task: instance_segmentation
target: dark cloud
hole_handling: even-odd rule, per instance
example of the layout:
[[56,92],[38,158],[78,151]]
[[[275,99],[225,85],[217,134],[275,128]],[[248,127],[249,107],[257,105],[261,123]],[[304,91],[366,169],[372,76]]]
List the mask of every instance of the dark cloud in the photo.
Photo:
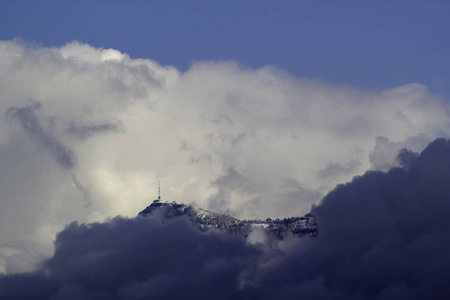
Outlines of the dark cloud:
[[36,102],[30,105],[19,108],[17,107],[11,107],[6,111],[6,115],[11,118],[19,121],[23,129],[40,145],[46,149],[57,163],[64,169],[72,169],[75,165],[75,159],[70,149],[63,144],[55,137],[41,126],[38,118],[35,113],[41,106],[41,104]]
[[[200,233],[183,219],[165,221],[157,218],[115,219],[109,222],[84,225],[73,223],[57,235],[55,253],[36,273],[9,275],[0,278],[0,299],[212,299],[449,299],[450,241],[450,141],[439,139],[432,142],[416,159],[408,159],[409,168],[392,168],[387,173],[372,171],[355,178],[349,183],[338,186],[324,198],[320,205],[313,207],[312,211],[319,219],[319,236],[315,239],[292,239],[278,244],[270,240],[265,244],[253,245],[236,236],[214,232]],[[409,156],[413,155],[405,150],[400,155]]]
[[186,220],[180,219],[163,223],[157,218],[140,218],[128,219],[117,218],[107,223],[99,223],[84,225],[73,223],[58,235],[55,244],[56,249],[53,257],[43,266],[42,270],[33,274],[6,276],[0,279],[0,299],[7,299],[181,299],[187,297],[194,299],[240,299],[239,280],[245,277],[247,272],[251,272],[259,253],[258,249],[247,244],[243,238],[212,232],[205,234],[192,227]]
[[338,186],[324,198],[320,205],[313,208],[312,213],[318,217],[319,227],[319,238],[305,243],[299,243],[267,276],[262,283],[273,282],[284,291],[290,287],[294,294],[296,289],[304,289],[305,284],[315,286],[320,285],[320,290],[338,293],[346,299],[448,299],[450,295],[450,288],[447,283],[450,267],[450,222],[448,218],[450,211],[450,142],[439,138],[429,145],[411,165],[409,169],[393,168],[387,173],[377,172],[368,172],[363,176],[357,177],[350,183]]
[[72,123],[70,127],[67,129],[68,133],[77,138],[83,140],[88,138],[94,135],[110,133],[114,133],[124,131],[122,123],[108,123],[88,125],[79,125]]
[[397,157],[397,160],[402,167],[408,169],[411,167],[416,160],[419,155],[419,153],[418,153],[405,148],[401,149]]

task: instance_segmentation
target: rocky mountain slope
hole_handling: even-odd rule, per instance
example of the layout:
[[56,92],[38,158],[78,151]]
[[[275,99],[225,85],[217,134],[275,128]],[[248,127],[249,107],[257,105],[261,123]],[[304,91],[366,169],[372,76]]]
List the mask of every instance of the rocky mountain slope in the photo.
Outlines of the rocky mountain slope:
[[264,230],[268,236],[272,236],[282,240],[289,237],[316,237],[318,234],[318,226],[316,217],[309,214],[302,217],[294,217],[282,219],[250,220],[241,220],[232,217],[225,214],[221,214],[194,207],[190,205],[181,204],[174,202],[164,202],[157,199],[138,214],[141,217],[147,217],[155,214],[159,214],[168,219],[179,217],[186,216],[190,219],[192,223],[202,231],[208,230],[211,228],[216,228],[227,233],[240,235],[247,238],[254,228],[260,228]]

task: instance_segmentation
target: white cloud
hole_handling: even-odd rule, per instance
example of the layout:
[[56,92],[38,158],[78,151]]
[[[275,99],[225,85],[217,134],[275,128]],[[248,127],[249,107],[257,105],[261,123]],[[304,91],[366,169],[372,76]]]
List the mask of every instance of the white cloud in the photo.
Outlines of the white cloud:
[[[251,218],[279,217],[305,214],[330,188],[372,168],[385,169],[394,164],[397,152],[404,146],[419,152],[435,137],[448,135],[448,106],[445,101],[431,94],[421,84],[411,84],[380,92],[366,91],[296,78],[275,67],[267,67],[256,70],[244,68],[233,62],[198,62],[182,75],[173,67],[165,67],[152,60],[134,59],[114,49],[98,49],[75,41],[60,48],[27,47],[14,41],[2,41],[0,45],[0,178],[0,223],[2,230],[0,245],[50,255],[55,232],[73,220],[94,221],[117,215],[134,216],[157,196],[157,183],[160,179],[163,199],[196,204],[204,207],[229,212],[238,217]],[[37,104],[41,107],[32,111],[38,121],[43,135],[53,142],[53,148],[45,146],[24,129],[24,125],[5,113],[11,108],[20,109]],[[52,155],[55,145],[72,153],[76,164],[70,168],[63,168]]]

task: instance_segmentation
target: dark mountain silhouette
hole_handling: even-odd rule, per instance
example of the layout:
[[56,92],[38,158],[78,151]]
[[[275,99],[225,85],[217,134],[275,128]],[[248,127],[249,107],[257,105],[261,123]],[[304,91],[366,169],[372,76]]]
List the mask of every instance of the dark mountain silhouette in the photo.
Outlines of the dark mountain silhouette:
[[181,204],[174,202],[164,202],[159,199],[155,199],[152,204],[148,206],[137,215],[143,217],[148,217],[154,215],[160,215],[164,218],[170,219],[184,216],[190,219],[193,225],[203,232],[214,228],[227,233],[240,235],[246,238],[256,228],[262,229],[266,232],[268,236],[272,236],[282,240],[289,237],[316,237],[318,234],[318,226],[316,217],[310,214],[300,217],[294,217],[282,219],[250,220],[241,220],[225,214],[216,213],[189,205]]

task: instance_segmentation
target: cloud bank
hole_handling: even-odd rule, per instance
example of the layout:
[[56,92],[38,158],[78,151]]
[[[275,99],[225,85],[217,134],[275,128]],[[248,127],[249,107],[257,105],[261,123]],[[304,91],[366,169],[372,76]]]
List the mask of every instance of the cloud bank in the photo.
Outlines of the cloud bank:
[[213,231],[201,233],[185,219],[163,220],[156,217],[128,219],[116,218],[108,222],[83,225],[72,223],[57,235],[55,254],[35,272],[0,276],[0,297],[6,299],[178,299],[186,297],[200,299],[433,299],[449,299],[448,272],[450,268],[449,216],[450,210],[450,140],[437,139],[411,161],[408,168],[392,168],[388,172],[370,171],[346,184],[339,185],[312,209],[319,219],[319,236],[314,239],[269,240],[264,243],[249,243],[242,237]]
[[52,253],[52,242],[56,233],[72,221],[94,222],[118,215],[133,217],[157,195],[157,183],[160,179],[163,199],[196,204],[204,208],[228,213],[240,218],[285,217],[304,214],[335,186],[369,170],[386,170],[398,164],[397,154],[403,147],[419,153],[435,137],[448,137],[448,103],[429,93],[425,86],[415,83],[383,91],[363,91],[351,87],[331,85],[318,81],[296,78],[273,65],[255,70],[245,68],[234,62],[212,61],[194,63],[188,71],[181,73],[174,67],[161,65],[149,59],[134,59],[114,49],[99,49],[76,41],[60,47],[46,48],[15,41],[0,41],[0,188],[0,271],[10,273],[33,269],[33,263]]

